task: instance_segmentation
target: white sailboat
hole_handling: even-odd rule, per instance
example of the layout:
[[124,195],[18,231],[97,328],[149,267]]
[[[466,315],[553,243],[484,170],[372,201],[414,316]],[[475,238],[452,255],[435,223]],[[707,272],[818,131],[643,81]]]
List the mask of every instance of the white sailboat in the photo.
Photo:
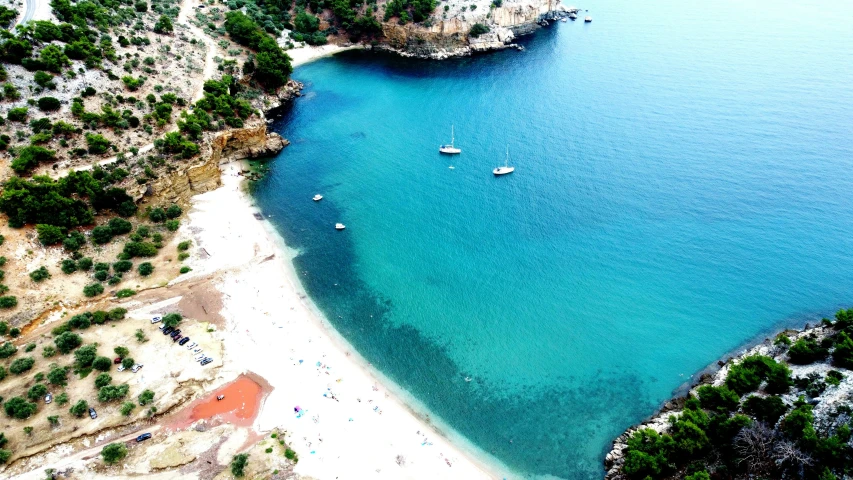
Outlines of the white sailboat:
[[455,139],[454,136],[454,127],[452,126],[451,144],[447,145],[440,145],[439,150],[440,153],[449,154],[457,154],[461,153],[461,149],[455,147],[454,144]]
[[496,176],[508,174],[514,172],[514,167],[509,166],[508,163],[509,156],[508,151],[508,146],[507,148],[506,157],[504,166],[499,166],[493,170],[493,174]]

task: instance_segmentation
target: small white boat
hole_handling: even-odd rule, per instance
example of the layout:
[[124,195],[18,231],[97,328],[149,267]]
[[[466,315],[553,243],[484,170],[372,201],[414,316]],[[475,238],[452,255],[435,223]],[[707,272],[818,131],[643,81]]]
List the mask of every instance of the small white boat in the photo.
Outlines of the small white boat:
[[567,22],[567,19],[566,18],[561,18],[561,22],[565,22],[563,23]]
[[323,199],[323,196],[319,194],[318,194],[314,196],[313,199],[315,202],[319,201]]
[[569,14],[569,18],[574,21],[575,20],[577,19],[577,14],[573,12]]
[[449,169],[454,170],[455,168],[455,167],[451,165],[451,166],[448,167]]
[[454,127],[452,126],[451,144],[447,145],[440,145],[439,150],[440,153],[449,154],[457,154],[461,153],[461,149],[455,147],[454,144],[455,139],[454,136]]
[[514,167],[508,166],[508,161],[509,157],[508,150],[508,146],[507,149],[505,164],[504,166],[500,166],[494,169],[493,172],[494,175],[497,176],[508,174],[514,172]]
[[585,23],[589,23],[592,22],[592,17],[590,16],[586,16],[584,20]]
[[346,228],[344,224],[340,223],[336,223],[335,227],[337,231],[338,230],[343,230]]

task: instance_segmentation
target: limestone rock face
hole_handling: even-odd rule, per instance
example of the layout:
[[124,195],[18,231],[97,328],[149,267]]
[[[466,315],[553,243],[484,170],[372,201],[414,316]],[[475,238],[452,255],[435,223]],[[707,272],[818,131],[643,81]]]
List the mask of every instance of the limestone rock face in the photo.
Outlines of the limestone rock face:
[[[553,20],[578,9],[559,6],[559,0],[505,0],[500,8],[490,8],[486,4],[474,11],[454,14],[451,18],[438,18],[439,13],[434,14],[431,25],[415,24],[400,25],[393,22],[387,22],[382,25],[385,42],[377,47],[408,57],[439,59],[510,47],[517,36],[531,33],[538,28],[540,23],[547,24],[546,20]],[[477,23],[489,26],[490,32],[475,38],[468,35],[472,26]]]

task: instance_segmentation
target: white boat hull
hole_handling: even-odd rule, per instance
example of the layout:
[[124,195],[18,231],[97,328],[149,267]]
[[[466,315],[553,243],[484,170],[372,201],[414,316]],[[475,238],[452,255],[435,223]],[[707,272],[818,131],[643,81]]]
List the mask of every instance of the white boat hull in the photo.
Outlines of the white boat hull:
[[457,154],[461,153],[461,149],[453,147],[443,146],[442,145],[439,149],[440,154],[441,153],[448,154]]
[[336,230],[344,230],[346,228],[344,224],[339,223],[335,225]]
[[321,200],[324,198],[320,195],[316,195],[313,199],[316,202]]
[[496,176],[508,174],[514,172],[514,167],[498,167],[493,170],[493,174]]

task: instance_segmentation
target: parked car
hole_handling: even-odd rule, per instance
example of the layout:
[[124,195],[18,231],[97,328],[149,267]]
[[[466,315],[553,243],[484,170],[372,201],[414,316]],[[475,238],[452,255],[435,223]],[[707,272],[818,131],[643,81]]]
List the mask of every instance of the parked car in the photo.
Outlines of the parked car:
[[203,360],[206,356],[206,354],[202,353],[201,353],[192,358],[195,360],[193,361],[198,361]]
[[177,335],[173,337],[173,342],[176,342],[181,339],[184,338],[182,335]]
[[89,415],[91,419],[95,419],[97,418],[97,414],[95,410],[95,409],[90,407],[88,410]]
[[140,364],[135,364],[131,369],[132,372],[135,373],[139,371],[144,365]]
[[190,340],[190,338],[188,337],[184,337],[184,338],[180,340],[179,345],[182,346],[189,342]]
[[151,321],[152,324],[160,322],[162,319],[162,318],[158,316],[159,317],[153,317]]
[[181,333],[181,330],[179,329],[174,329],[169,335],[173,338]]
[[145,440],[149,439],[153,436],[152,435],[151,433],[145,433],[136,437],[136,442],[141,442]]
[[196,342],[192,342],[191,344],[186,347],[188,348],[186,349],[191,350],[197,346],[197,344]]
[[214,359],[207,357],[209,358],[204,359],[201,363],[202,366],[204,366],[212,362],[213,360]]
[[202,351],[201,347],[194,349],[193,352],[194,353],[200,353]]
[[48,393],[44,398],[45,403],[48,404],[52,403],[52,398],[53,400],[52,394]]
[[122,361],[123,360],[119,357],[116,357],[114,360],[114,364],[120,364]]
[[160,330],[162,331],[168,327],[164,324],[160,326],[159,329]]
[[175,330],[174,329],[173,327],[168,327],[164,329],[163,332],[164,335],[168,335]]
[[123,372],[125,369],[123,365],[120,365],[117,369],[118,372]]

